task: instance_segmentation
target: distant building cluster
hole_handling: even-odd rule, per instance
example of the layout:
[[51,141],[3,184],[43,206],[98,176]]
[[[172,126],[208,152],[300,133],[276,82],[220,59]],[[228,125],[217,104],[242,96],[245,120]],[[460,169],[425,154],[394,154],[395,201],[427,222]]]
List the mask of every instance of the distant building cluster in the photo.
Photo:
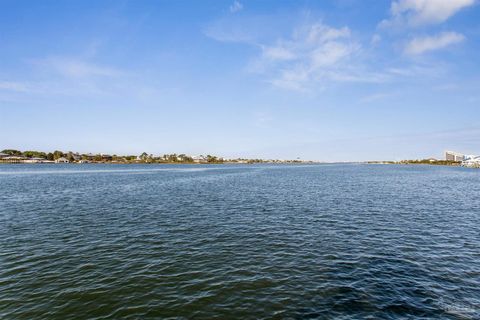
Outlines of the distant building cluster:
[[201,164],[224,163],[293,163],[304,162],[299,160],[247,159],[242,158],[234,159],[226,159],[211,155],[205,155],[191,156],[184,154],[167,154],[156,156],[145,152],[139,155],[126,155],[92,154],[93,153],[84,154],[69,152],[56,151],[47,153],[38,151],[22,151],[10,149],[6,149],[0,152],[0,163],[59,163],[63,164],[68,163],[135,163],[182,163]]
[[78,163],[101,162],[105,162],[112,161],[113,157],[109,155],[103,154],[94,155],[92,154],[86,154],[80,155],[79,153],[75,153],[71,152],[65,153],[58,151],[53,152],[55,153],[47,153],[35,151],[27,151],[23,152],[16,150],[3,150],[0,154],[0,162],[7,163]]
[[452,151],[446,151],[445,154],[445,160],[449,161],[453,161],[460,162],[464,160],[464,154],[459,153]]
[[452,151],[446,151],[445,154],[445,159],[448,161],[452,161],[461,162],[461,165],[467,167],[480,167],[480,156],[478,155],[467,155],[460,153]]

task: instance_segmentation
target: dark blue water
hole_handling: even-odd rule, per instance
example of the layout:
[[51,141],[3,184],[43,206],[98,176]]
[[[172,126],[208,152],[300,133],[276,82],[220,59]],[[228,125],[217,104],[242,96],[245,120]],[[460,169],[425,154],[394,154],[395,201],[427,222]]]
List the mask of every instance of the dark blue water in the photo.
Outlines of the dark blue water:
[[0,319],[237,319],[480,319],[480,170],[450,167],[374,165],[249,166],[87,165],[0,165]]

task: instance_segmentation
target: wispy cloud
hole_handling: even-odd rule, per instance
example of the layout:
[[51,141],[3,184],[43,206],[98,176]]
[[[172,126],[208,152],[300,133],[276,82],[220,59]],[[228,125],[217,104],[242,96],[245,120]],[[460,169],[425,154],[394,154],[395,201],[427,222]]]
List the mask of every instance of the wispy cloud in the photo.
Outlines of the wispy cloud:
[[295,52],[288,48],[283,46],[265,46],[262,48],[263,52],[263,57],[264,57],[269,60],[274,61],[284,61],[296,59],[297,57]]
[[241,43],[253,45],[262,42],[262,39],[271,38],[278,34],[278,30],[282,28],[281,20],[275,17],[260,15],[232,15],[230,14],[211,22],[204,27],[203,32],[206,36],[212,39],[223,42]]
[[291,38],[278,40],[275,44],[263,46],[260,61],[272,67],[274,78],[270,81],[274,85],[285,88],[299,90],[305,89],[308,85],[314,82],[324,80],[328,78],[333,79],[336,74],[342,73],[342,63],[346,62],[359,48],[359,45],[352,40],[349,27],[335,28],[318,22],[313,24],[304,26],[296,30]]
[[[287,36],[271,35],[259,35],[257,31],[241,21],[235,23],[227,24],[222,20],[220,24],[218,22],[206,31],[206,35],[218,41],[242,43],[257,48],[259,53],[250,60],[247,71],[261,75],[269,83],[275,87],[302,92],[323,89],[331,83],[346,82],[382,83],[403,75],[390,72],[368,62],[365,58],[366,50],[353,35],[351,30],[348,26],[334,27],[317,20],[295,24]],[[376,35],[373,39],[377,43],[381,35]],[[257,24],[257,20],[252,20]]]
[[374,46],[381,42],[382,41],[382,37],[379,34],[375,33],[372,37],[370,42],[372,46]]
[[416,27],[424,25],[435,24],[442,23],[454,15],[461,10],[474,4],[476,0],[397,0],[392,2],[390,10],[391,16],[390,18],[382,21],[380,25],[385,27],[394,26],[405,26]]
[[30,91],[29,87],[30,86],[25,83],[21,82],[9,81],[0,81],[0,90],[18,92],[28,92]]
[[360,51],[360,45],[353,39],[350,29],[346,26],[338,28],[332,27],[317,21],[312,23],[305,23],[295,28],[288,37],[276,37],[269,41],[265,39],[262,41],[257,39],[253,41],[251,36],[235,36],[228,35],[220,37],[216,34],[215,39],[222,41],[231,41],[232,37],[236,41],[259,48],[259,55],[252,60],[249,66],[249,71],[263,75],[269,79],[266,80],[275,86],[288,89],[303,91],[323,80],[344,81],[361,81],[361,75],[351,74],[352,69],[348,66],[347,61]]
[[[207,36],[218,41],[239,43],[257,49],[257,53],[251,56],[247,64],[247,71],[259,75],[267,83],[279,88],[303,92],[318,91],[339,82],[380,83],[400,81],[421,75],[434,77],[445,71],[441,59],[431,63],[425,60],[419,61],[398,59],[380,52],[392,40],[403,54],[413,56],[447,47],[465,40],[465,36],[456,32],[443,32],[438,34],[417,36],[413,34],[410,39],[397,41],[391,34],[382,34],[381,30],[374,30],[369,40],[360,40],[369,38],[357,36],[361,32],[353,30],[348,26],[335,26],[326,24],[323,20],[312,17],[311,12],[302,12],[300,16],[290,18],[282,16],[283,20],[275,16],[258,16],[240,15],[214,21],[204,30]],[[428,18],[436,15],[430,12],[441,11],[445,20],[462,8],[471,4],[470,0],[452,0],[455,5],[440,0],[397,0],[392,2],[392,19],[412,24],[416,21],[443,21],[439,19]],[[288,21],[280,26],[274,24],[277,20]],[[438,1],[438,7],[433,4]]]
[[283,38],[278,40],[273,44],[261,46],[261,54],[252,65],[271,77],[270,81],[274,86],[299,91],[307,91],[312,88],[318,89],[330,82],[360,82],[377,83],[387,81],[390,75],[384,72],[372,69],[368,64],[364,63],[362,56],[364,51],[359,42],[355,40],[350,29],[346,26],[339,28],[332,27],[319,22],[303,25],[295,30],[290,38]]
[[418,55],[430,51],[441,49],[451,45],[459,43],[465,40],[465,37],[461,34],[454,32],[445,32],[432,36],[416,37],[409,41],[404,50],[406,54],[413,55]]
[[361,99],[360,101],[364,103],[369,103],[381,100],[384,100],[392,97],[396,95],[393,93],[375,93],[366,96],[362,98]]
[[233,13],[240,11],[243,9],[243,4],[238,1],[234,1],[232,5],[229,8],[230,12]]
[[0,92],[7,94],[11,97],[26,100],[42,97],[53,96],[57,97],[66,96],[106,96],[116,94],[125,94],[125,90],[120,89],[126,86],[130,89],[135,85],[129,84],[130,79],[126,73],[118,69],[91,62],[87,59],[64,57],[51,57],[25,60],[30,70],[26,73],[20,76],[10,76],[7,78],[0,79]]
[[60,74],[67,77],[77,78],[98,77],[113,77],[121,75],[123,73],[120,70],[110,67],[97,64],[80,59],[60,57],[51,57],[49,58],[35,61],[34,63],[43,67],[48,71],[52,71]]

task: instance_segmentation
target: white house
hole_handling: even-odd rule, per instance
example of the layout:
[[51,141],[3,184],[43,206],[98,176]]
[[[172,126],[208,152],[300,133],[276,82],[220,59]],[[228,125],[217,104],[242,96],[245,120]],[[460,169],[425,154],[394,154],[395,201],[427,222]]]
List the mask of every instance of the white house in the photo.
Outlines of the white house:
[[198,156],[193,156],[192,158],[195,163],[198,163],[207,162],[207,160],[204,156],[200,155]]
[[55,163],[69,163],[69,160],[63,157],[57,159],[56,158]]

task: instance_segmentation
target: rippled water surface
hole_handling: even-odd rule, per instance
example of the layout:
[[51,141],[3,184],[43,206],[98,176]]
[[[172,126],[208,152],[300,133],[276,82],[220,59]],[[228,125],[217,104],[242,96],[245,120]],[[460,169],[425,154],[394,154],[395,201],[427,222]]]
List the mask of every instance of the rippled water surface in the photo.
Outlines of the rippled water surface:
[[480,319],[480,170],[450,167],[375,165],[242,166],[95,165],[0,165],[0,319],[255,319],[259,318],[274,319]]

